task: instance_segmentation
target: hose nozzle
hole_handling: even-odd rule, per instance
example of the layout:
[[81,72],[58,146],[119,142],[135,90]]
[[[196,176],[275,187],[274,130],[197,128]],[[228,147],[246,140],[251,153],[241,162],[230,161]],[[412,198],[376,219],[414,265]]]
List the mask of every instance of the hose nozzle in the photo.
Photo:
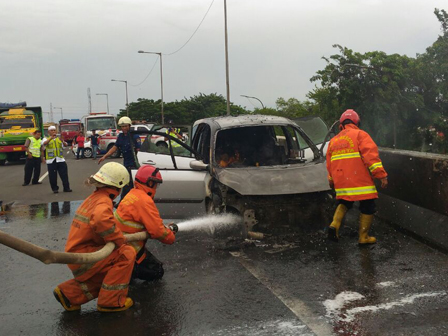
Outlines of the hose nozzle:
[[168,226],[173,232],[175,235],[178,231],[178,225],[174,223],[169,224]]

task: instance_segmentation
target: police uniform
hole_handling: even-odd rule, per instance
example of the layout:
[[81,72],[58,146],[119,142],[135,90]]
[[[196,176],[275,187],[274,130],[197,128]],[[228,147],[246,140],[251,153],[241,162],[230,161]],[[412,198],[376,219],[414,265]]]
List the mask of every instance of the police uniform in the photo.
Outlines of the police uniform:
[[[32,159],[27,156],[24,171],[25,169],[24,184],[22,185],[28,185],[32,180],[32,184],[37,184],[40,176],[41,168],[41,147],[42,139],[37,139],[33,136],[27,139],[26,144],[28,148],[28,152],[32,154]],[[32,175],[34,170],[34,176]]]

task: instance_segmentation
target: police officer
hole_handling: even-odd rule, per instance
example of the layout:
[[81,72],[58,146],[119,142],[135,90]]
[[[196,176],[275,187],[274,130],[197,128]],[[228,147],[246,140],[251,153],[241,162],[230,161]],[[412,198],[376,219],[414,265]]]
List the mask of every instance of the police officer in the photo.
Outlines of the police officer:
[[49,133],[49,137],[42,140],[42,146],[45,151],[45,155],[51,188],[54,193],[58,193],[59,188],[57,184],[57,176],[58,172],[63,184],[63,192],[73,192],[70,188],[68,176],[68,168],[63,155],[63,146],[69,146],[66,142],[57,137],[56,127],[51,125],[48,129]]
[[[33,132],[33,136],[28,138],[25,143],[27,157],[25,167],[25,173],[23,186],[28,186],[32,178],[32,184],[41,184],[41,182],[38,182],[40,174],[41,168],[41,163],[45,162],[43,158],[41,158],[41,145],[42,141],[41,136],[41,131],[37,129]],[[32,175],[34,170],[34,176]]]
[[127,185],[122,189],[121,198],[122,200],[128,192],[134,187],[133,182],[131,170],[138,168],[138,163],[136,162],[136,158],[135,153],[140,149],[141,145],[141,139],[137,134],[133,135],[130,134],[130,127],[133,123],[129,117],[123,117],[118,120],[118,125],[121,129],[122,133],[118,134],[117,140],[110,150],[100,159],[99,158],[98,165],[102,162],[108,157],[114,154],[119,148],[123,156],[124,161],[123,165],[125,166],[128,171],[130,176],[130,180],[129,185]]

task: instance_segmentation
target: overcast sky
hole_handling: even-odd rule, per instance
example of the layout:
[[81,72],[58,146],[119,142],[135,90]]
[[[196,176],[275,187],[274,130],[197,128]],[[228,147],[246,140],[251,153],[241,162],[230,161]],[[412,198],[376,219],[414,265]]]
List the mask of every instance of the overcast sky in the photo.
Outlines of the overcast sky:
[[[45,112],[50,110],[50,103],[63,109],[64,117],[78,118],[88,112],[87,88],[91,90],[93,111],[106,111],[106,97],[96,93],[108,93],[110,112],[115,114],[125,106],[125,83],[111,82],[111,79],[128,80],[129,102],[141,98],[160,99],[160,75],[158,62],[146,80],[142,83],[157,60],[158,55],[138,54],[138,50],[168,53],[176,51],[187,41],[198,26],[213,0],[0,0],[0,102],[27,101],[28,106],[42,106]],[[359,52],[379,50],[389,54],[398,53],[414,57],[435,41],[440,33],[440,26],[433,12],[435,8],[448,10],[448,1],[442,0],[227,0],[228,22],[231,101],[251,109],[261,106],[256,100],[248,100],[239,95],[256,96],[267,106],[274,107],[277,97],[305,99],[307,93],[315,86],[308,79],[325,66],[322,56],[329,56],[337,51],[331,45],[339,44]],[[203,93],[217,93],[226,96],[225,85],[224,28],[223,0],[215,0],[202,25],[188,44],[176,54],[163,56],[164,100],[168,102]],[[54,109],[55,119],[59,120],[60,109]]]

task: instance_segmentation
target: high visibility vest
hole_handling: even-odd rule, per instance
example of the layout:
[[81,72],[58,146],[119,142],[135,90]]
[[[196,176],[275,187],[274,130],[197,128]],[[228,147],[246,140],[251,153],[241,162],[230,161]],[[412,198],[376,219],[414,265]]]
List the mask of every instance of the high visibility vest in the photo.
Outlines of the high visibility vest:
[[41,155],[41,144],[42,140],[40,139],[38,139],[38,140],[33,137],[29,137],[28,139],[30,140],[30,144],[28,148],[28,150],[32,155],[34,157],[39,158]]
[[62,143],[60,139],[58,138],[55,139],[50,141],[46,146],[46,158],[47,160],[52,159],[57,157],[62,158],[63,158],[63,154]]
[[[171,144],[173,148],[179,147],[183,147],[181,145],[174,141],[173,140],[172,142],[170,138],[169,141]],[[174,132],[169,132],[169,134],[167,130],[167,134],[168,134],[174,138],[178,139],[178,137],[176,133]]]

